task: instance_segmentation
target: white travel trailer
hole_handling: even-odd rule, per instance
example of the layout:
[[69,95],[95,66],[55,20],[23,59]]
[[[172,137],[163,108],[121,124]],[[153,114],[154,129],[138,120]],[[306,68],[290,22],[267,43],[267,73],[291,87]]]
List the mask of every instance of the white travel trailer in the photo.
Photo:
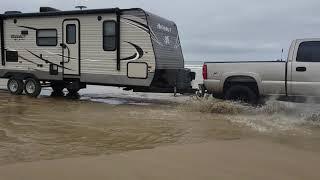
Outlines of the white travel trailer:
[[10,11],[0,15],[1,53],[0,78],[8,78],[8,90],[13,94],[22,94],[24,90],[27,95],[37,97],[41,91],[41,87],[46,84],[51,86],[54,91],[60,92],[66,87],[70,93],[77,92],[88,84],[124,87],[128,90],[143,92],[154,92],[169,93],[174,92],[183,93],[192,91],[191,82],[195,78],[195,74],[188,69],[184,69],[184,60],[177,28],[175,23],[140,9],[106,9],[63,11],[48,7],[42,7],[38,13],[23,13],[15,11]]

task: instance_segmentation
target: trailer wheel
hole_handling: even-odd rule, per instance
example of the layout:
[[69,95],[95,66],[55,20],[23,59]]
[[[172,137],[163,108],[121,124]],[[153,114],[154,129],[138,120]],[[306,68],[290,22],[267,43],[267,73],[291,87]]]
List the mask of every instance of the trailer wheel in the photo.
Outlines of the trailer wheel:
[[30,78],[25,81],[25,87],[24,89],[26,94],[31,97],[38,97],[41,92],[41,87],[42,89],[40,82],[38,80],[31,78]]
[[71,94],[74,95],[72,94],[76,94],[81,90],[77,88],[76,89],[72,88],[67,88],[67,89],[70,95]]
[[253,90],[246,86],[242,85],[232,85],[225,93],[225,99],[228,100],[239,101],[251,104],[256,104],[258,100],[258,95]]
[[7,83],[7,87],[10,93],[14,95],[21,95],[23,92],[24,88],[24,84],[22,80],[19,80],[14,78],[10,78]]
[[52,82],[51,87],[53,91],[51,94],[51,97],[63,97],[65,95],[63,91],[63,90],[65,87],[66,86],[62,83],[53,83]]
[[51,89],[52,88],[54,92],[62,92],[65,87],[66,86],[62,83],[54,83],[51,85]]
[[177,97],[177,87],[175,85],[174,90],[174,97]]

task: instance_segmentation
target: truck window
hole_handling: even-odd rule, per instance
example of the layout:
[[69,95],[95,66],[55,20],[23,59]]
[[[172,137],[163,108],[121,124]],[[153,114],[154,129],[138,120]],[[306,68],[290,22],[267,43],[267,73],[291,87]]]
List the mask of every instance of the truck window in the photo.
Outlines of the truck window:
[[55,29],[38,29],[36,35],[36,44],[39,46],[56,46],[57,44],[57,30]]
[[104,21],[103,26],[103,49],[106,51],[115,51],[116,49],[116,22],[114,21]]
[[320,41],[311,41],[307,42],[304,42],[299,45],[298,54],[297,52],[297,57],[296,61],[299,62],[320,62]]
[[74,24],[68,24],[66,27],[66,40],[67,44],[76,44],[76,25]]

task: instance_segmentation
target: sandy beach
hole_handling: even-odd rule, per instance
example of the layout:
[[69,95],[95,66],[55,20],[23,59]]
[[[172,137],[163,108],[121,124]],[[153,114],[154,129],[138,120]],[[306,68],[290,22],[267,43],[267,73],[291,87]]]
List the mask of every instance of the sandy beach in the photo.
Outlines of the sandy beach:
[[264,180],[277,179],[300,180],[302,179],[315,180],[319,179],[318,165],[320,161],[319,153],[303,151],[266,141],[251,140],[217,141],[199,144],[163,147],[150,150],[142,150],[106,156],[57,160],[49,161],[42,161],[30,163],[23,163],[5,166],[0,167],[1,180],[58,180],[86,180],[90,179],[99,180],[111,179],[134,180],[157,180],[170,179],[174,180],[179,179],[189,180],[236,179],[257,179]]

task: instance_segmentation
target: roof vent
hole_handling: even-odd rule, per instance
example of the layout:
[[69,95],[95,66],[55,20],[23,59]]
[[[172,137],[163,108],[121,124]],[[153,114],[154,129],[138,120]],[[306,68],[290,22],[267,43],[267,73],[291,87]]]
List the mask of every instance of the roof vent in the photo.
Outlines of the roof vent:
[[60,11],[60,10],[50,7],[40,7],[40,12],[55,12]]
[[7,11],[3,14],[8,15],[15,14],[19,14],[23,12],[17,11]]

